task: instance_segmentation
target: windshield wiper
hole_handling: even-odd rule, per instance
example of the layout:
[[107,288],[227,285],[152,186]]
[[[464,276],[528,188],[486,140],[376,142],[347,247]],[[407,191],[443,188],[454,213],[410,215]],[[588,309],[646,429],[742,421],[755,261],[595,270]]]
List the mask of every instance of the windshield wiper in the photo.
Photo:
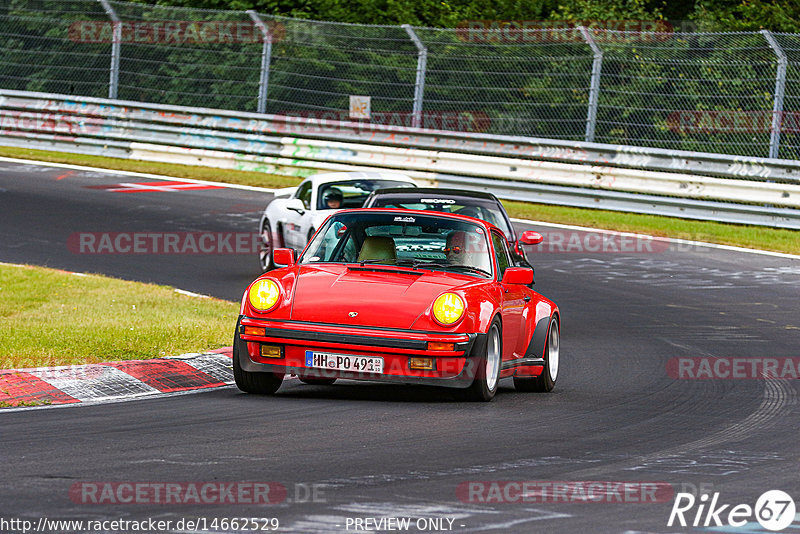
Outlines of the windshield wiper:
[[491,277],[491,272],[485,270],[474,266],[459,264],[444,264],[436,262],[428,262],[416,260],[403,259],[401,260],[397,260],[397,265],[411,265],[411,267],[415,269],[420,267],[425,268],[447,270],[460,270]]
[[365,259],[358,262],[361,266],[368,264],[379,264],[394,265],[394,263],[389,263],[396,260],[387,259],[371,258],[369,259]]
[[420,267],[433,268],[445,269],[448,267],[447,265],[435,262],[428,262],[416,260],[406,259],[397,260],[397,265],[410,265],[414,270]]
[[468,265],[458,264],[451,264],[446,266],[446,268],[456,270],[461,270],[481,275],[485,275],[491,277],[491,272],[485,270],[480,268]]

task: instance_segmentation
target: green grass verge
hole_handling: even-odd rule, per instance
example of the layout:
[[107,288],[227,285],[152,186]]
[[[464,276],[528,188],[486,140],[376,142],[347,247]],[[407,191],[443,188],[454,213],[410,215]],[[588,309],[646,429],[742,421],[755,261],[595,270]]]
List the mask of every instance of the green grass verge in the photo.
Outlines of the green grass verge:
[[[21,407],[28,407],[43,406],[52,404],[52,401],[48,400],[43,401],[16,401],[12,402],[6,401],[0,401],[0,408]],[[0,392],[4,392],[1,389]]]
[[238,311],[238,304],[217,299],[192,297],[179,294],[169,287],[120,280],[97,275],[81,276],[45,268],[0,265],[0,360],[0,369],[91,363],[114,360],[142,359],[215,349],[231,345]]
[[[800,254],[800,231],[689,220],[667,217],[516,202],[504,201],[507,210],[512,217],[638,233],[702,241],[795,254]],[[207,167],[159,163],[18,148],[0,147],[0,156],[12,157],[45,161],[167,175],[182,178],[206,180],[273,188],[293,186],[300,181],[296,178],[253,172],[214,169]]]

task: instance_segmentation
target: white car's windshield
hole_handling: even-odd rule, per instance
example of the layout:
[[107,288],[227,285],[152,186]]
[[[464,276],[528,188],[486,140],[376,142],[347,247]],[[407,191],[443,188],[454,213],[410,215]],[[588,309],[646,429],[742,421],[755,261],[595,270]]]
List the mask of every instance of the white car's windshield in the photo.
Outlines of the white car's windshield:
[[376,211],[376,212],[341,213],[331,217],[316,235],[300,259],[303,264],[322,262],[399,265],[422,269],[450,270],[487,278],[492,276],[492,260],[485,230],[480,225],[448,217],[441,217]]
[[362,207],[366,199],[373,191],[384,188],[403,187],[414,187],[411,183],[392,180],[374,179],[354,179],[325,183],[319,186],[317,209],[357,208]]

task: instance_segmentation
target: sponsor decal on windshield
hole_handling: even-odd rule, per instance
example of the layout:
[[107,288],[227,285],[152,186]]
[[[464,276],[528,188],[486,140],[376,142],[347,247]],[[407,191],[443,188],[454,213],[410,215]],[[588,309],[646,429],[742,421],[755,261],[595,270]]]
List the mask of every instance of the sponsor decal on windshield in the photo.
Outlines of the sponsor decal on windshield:
[[455,204],[456,202],[455,200],[451,199],[426,199],[424,198],[419,200],[421,203],[436,204]]

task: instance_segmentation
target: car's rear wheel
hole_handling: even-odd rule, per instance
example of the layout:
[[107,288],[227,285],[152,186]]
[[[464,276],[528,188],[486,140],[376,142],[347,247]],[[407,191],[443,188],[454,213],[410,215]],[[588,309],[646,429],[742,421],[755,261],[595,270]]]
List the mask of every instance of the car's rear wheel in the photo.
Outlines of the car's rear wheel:
[[466,399],[472,401],[491,401],[494,397],[498,387],[502,355],[502,345],[501,324],[497,318],[492,323],[486,336],[478,341],[473,350],[477,357],[472,360],[477,364],[473,382],[465,391]]
[[313,385],[331,385],[335,383],[337,379],[335,378],[315,378],[297,377],[300,381],[306,384]]
[[232,358],[235,383],[239,389],[247,393],[264,394],[274,394],[279,388],[283,380],[283,374],[279,374],[271,372],[250,372],[243,370],[239,359],[238,340],[234,337],[233,351]]
[[261,239],[261,245],[259,251],[259,258],[262,271],[267,271],[274,268],[273,258],[272,253],[274,248],[271,227],[268,219],[265,217],[261,227],[260,235]]
[[545,348],[544,351],[545,365],[542,373],[539,377],[533,378],[515,377],[514,382],[515,388],[519,391],[548,392],[553,390],[558,377],[560,362],[560,336],[559,323],[554,316],[551,321]]

